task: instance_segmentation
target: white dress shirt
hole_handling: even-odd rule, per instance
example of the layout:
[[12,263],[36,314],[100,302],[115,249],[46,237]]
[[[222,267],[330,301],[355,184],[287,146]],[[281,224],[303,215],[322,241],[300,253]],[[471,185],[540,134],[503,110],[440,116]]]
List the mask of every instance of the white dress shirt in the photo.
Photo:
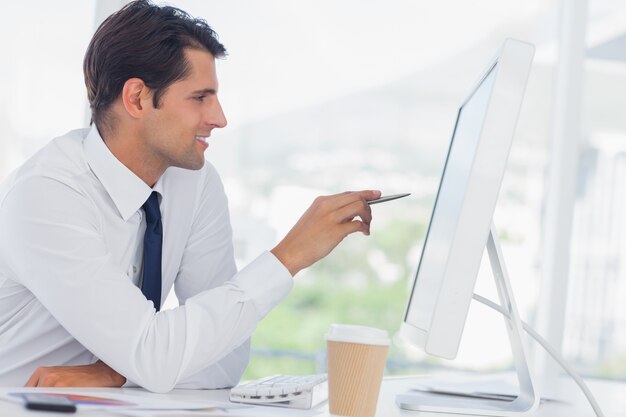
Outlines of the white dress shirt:
[[[209,162],[199,171],[169,168],[152,189],[114,157],[95,128],[74,131],[53,140],[7,179],[0,189],[0,386],[22,386],[38,366],[76,365],[92,363],[99,358],[131,381],[152,391],[165,392],[175,387],[216,388],[236,385],[248,362],[250,337],[257,324],[292,289],[292,279],[287,269],[268,251],[240,271],[236,271],[227,201],[220,178]],[[139,289],[145,221],[141,207],[152,191],[159,192],[163,229],[162,291],[164,299],[173,285],[181,307],[157,312]]]

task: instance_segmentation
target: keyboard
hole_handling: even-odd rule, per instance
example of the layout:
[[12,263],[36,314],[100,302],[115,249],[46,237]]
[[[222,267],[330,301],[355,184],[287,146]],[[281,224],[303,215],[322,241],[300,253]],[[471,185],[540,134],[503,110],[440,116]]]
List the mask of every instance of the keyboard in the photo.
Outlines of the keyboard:
[[230,396],[230,400],[234,402],[261,405],[265,405],[306,409],[314,407],[327,400],[328,396],[327,374],[319,374],[317,375],[294,376],[284,375],[275,375],[256,380],[245,382],[231,389]]

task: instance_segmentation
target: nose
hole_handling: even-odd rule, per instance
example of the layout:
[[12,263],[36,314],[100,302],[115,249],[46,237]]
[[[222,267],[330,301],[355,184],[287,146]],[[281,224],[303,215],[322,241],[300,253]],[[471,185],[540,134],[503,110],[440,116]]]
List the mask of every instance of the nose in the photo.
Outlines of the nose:
[[212,104],[209,108],[205,117],[205,122],[209,125],[213,127],[222,128],[226,127],[227,121],[219,99],[215,96]]

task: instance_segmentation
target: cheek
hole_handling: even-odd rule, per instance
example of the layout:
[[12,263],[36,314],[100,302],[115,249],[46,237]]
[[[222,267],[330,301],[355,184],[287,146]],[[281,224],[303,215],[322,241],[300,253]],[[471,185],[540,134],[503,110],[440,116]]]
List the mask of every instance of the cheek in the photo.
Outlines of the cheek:
[[149,121],[150,126],[148,128],[154,136],[161,137],[166,137],[176,135],[176,133],[180,131],[181,119],[185,115],[167,111],[157,111]]
[[202,118],[203,108],[206,104],[192,99],[179,102],[172,110],[180,120],[184,120],[186,124],[192,123],[193,124],[198,122]]
[[172,150],[172,146],[177,146],[178,141],[172,139],[180,136],[180,132],[176,132],[176,124],[173,118],[168,114],[164,112],[154,112],[149,119],[147,119],[143,129],[146,142],[155,149],[160,149],[161,151]]
[[186,142],[180,140],[182,137],[191,138],[197,133],[201,122],[201,113],[197,106],[185,104],[176,107],[171,105],[166,108],[163,107],[152,114],[147,123],[146,130],[150,132],[151,137],[174,142]]

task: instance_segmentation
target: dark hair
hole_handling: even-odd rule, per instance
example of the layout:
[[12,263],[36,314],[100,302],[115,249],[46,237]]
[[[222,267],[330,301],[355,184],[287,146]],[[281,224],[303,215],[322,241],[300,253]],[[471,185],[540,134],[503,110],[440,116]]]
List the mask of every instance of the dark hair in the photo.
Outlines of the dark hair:
[[147,0],[138,0],[130,3],[106,19],[96,31],[89,45],[84,59],[83,68],[88,97],[92,113],[92,122],[100,129],[100,133],[113,127],[113,121],[108,109],[121,93],[125,82],[129,79],[136,77],[142,79],[148,87],[154,91],[153,102],[155,108],[159,107],[160,99],[170,84],[189,76],[190,66],[184,54],[184,48],[203,49],[209,52],[216,58],[224,57],[227,51],[218,40],[217,35],[203,19],[194,18],[182,10],[168,6],[159,7]]

